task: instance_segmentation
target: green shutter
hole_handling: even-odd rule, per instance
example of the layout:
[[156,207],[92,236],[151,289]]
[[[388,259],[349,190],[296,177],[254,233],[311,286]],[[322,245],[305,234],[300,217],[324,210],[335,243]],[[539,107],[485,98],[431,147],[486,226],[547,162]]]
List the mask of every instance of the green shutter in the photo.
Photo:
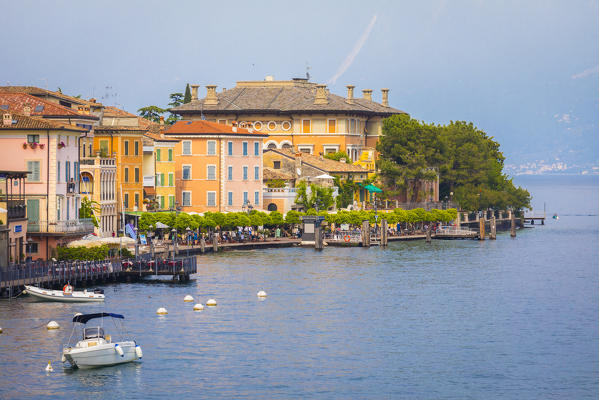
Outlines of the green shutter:
[[172,161],[173,159],[173,151],[172,149],[168,149],[168,161]]
[[164,196],[160,196],[160,207],[162,210],[166,207],[165,206]]
[[156,159],[157,161],[161,161],[161,151],[162,150],[158,149],[156,151]]
[[174,177],[172,173],[169,173],[168,179],[168,183],[170,187],[174,186],[174,179],[173,179]]
[[165,178],[164,173],[159,174],[161,175],[161,186],[165,186]]
[[175,200],[174,196],[169,196],[169,208],[174,208],[175,204]]

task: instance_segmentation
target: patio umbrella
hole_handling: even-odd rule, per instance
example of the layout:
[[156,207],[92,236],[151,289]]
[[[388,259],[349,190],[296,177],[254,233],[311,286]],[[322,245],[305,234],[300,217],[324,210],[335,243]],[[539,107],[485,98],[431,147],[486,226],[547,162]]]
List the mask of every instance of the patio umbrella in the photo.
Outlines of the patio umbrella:
[[155,228],[158,229],[165,229],[170,228],[169,226],[159,221],[157,223],[156,221]]
[[364,187],[364,188],[370,192],[373,193],[381,193],[382,191],[381,189],[371,184],[368,185]]
[[325,174],[320,175],[315,177],[314,179],[334,179],[334,177],[325,173]]

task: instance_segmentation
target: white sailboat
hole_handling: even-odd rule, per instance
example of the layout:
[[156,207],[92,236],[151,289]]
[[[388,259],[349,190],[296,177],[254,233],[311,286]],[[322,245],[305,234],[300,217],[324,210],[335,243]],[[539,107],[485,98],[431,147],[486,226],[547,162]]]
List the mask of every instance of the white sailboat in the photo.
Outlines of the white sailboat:
[[[110,318],[114,321],[123,320],[124,316],[119,314],[107,313],[101,313],[87,314],[75,316],[72,322],[83,324],[82,333],[82,339],[71,345],[71,340],[76,329],[75,325],[68,344],[63,348],[62,361],[67,362],[74,368],[90,368],[114,365],[134,361],[142,358],[142,350],[135,340],[123,337],[120,341],[113,341],[111,335],[105,333],[103,326],[104,318]],[[100,326],[90,327],[85,326],[91,319],[100,319]]]

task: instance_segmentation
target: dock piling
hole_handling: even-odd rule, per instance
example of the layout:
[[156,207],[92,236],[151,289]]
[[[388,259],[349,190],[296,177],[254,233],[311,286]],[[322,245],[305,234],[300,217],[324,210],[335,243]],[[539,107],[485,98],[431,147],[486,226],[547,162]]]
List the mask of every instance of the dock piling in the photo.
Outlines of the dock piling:
[[490,237],[488,237],[492,240],[496,240],[496,218],[494,214],[492,215],[490,222]]
[[386,219],[382,219],[381,222],[381,246],[386,247],[388,244],[388,222]]
[[485,240],[485,218],[484,216],[479,218],[479,240]]
[[218,252],[218,235],[215,233],[213,236],[213,252],[216,253]]
[[362,222],[362,246],[368,248],[370,247],[370,221],[366,220]]
[[514,211],[510,211],[510,220],[511,224],[510,231],[510,235],[512,238],[516,237],[516,227],[515,216],[513,212]]

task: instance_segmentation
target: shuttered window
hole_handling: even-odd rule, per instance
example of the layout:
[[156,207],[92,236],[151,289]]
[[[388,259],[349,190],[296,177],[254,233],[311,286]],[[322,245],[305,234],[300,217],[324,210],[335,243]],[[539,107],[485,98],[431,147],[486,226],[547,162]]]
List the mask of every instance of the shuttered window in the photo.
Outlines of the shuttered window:
[[27,169],[29,172],[27,176],[27,180],[31,182],[39,182],[40,180],[40,161],[27,161]]

